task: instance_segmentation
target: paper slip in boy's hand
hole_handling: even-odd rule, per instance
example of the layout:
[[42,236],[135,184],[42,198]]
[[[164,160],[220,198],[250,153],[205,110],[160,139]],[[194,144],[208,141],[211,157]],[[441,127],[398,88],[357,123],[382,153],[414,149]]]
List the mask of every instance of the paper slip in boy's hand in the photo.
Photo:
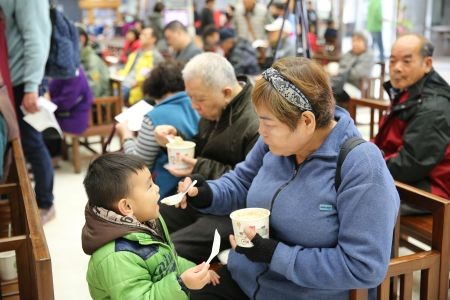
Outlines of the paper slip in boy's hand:
[[33,113],[29,113],[21,106],[22,111],[24,114],[23,120],[25,121],[38,131],[41,132],[46,129],[51,127],[55,128],[62,137],[62,131],[55,117],[54,112],[57,108],[55,104],[48,100],[42,97],[38,97],[38,107],[41,109],[37,112]]
[[128,125],[128,129],[132,131],[136,131],[140,130],[143,118],[147,113],[153,109],[153,106],[149,104],[144,100],[141,100],[129,108],[125,111],[115,117],[116,121],[120,123],[124,122],[125,120],[129,121]]
[[218,233],[217,228],[215,231],[213,244],[211,253],[209,258],[208,259],[206,263],[209,264],[214,257],[219,253],[221,240],[220,238],[220,234]]

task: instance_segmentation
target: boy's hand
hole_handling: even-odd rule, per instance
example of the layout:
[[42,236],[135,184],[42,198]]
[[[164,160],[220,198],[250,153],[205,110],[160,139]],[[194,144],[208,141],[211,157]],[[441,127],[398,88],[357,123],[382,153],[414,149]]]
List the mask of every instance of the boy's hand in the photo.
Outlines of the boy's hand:
[[209,270],[209,272],[211,280],[211,284],[214,286],[218,285],[220,282],[220,277],[215,271],[211,270]]
[[202,288],[207,284],[211,282],[210,272],[209,271],[209,267],[210,265],[203,262],[203,263],[191,268],[187,270],[180,275],[181,279],[188,289],[194,290],[198,290]]

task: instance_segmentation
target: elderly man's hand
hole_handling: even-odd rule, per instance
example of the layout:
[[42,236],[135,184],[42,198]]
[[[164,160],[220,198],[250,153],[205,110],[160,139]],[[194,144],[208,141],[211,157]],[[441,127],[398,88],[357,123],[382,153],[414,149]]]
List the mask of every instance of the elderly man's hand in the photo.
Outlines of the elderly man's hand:
[[155,139],[160,146],[165,147],[168,142],[167,136],[176,136],[177,132],[176,128],[170,125],[159,125],[155,127],[154,133]]

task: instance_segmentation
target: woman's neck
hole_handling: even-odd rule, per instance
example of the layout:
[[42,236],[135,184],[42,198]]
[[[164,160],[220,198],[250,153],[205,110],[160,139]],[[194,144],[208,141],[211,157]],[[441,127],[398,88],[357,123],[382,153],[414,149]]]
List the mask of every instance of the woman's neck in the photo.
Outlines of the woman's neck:
[[322,128],[318,129],[314,132],[313,136],[306,147],[302,149],[295,155],[297,164],[301,164],[304,160],[318,149],[320,148],[320,147],[329,135],[337,123],[335,120],[332,120],[329,125],[326,126]]

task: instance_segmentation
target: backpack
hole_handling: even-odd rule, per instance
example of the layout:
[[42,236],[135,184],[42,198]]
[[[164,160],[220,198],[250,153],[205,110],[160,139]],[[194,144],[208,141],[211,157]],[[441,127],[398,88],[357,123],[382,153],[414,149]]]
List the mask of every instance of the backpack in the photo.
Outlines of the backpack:
[[357,146],[367,141],[360,137],[353,137],[348,139],[341,146],[338,158],[335,177],[335,187],[336,191],[337,191],[341,183],[341,167],[348,153],[352,150]]
[[80,63],[79,38],[77,27],[72,22],[68,20],[64,14],[51,5],[50,10],[50,17],[52,26],[52,30],[50,48],[48,58],[45,69],[45,75],[49,77],[62,79],[76,76],[76,71]]

